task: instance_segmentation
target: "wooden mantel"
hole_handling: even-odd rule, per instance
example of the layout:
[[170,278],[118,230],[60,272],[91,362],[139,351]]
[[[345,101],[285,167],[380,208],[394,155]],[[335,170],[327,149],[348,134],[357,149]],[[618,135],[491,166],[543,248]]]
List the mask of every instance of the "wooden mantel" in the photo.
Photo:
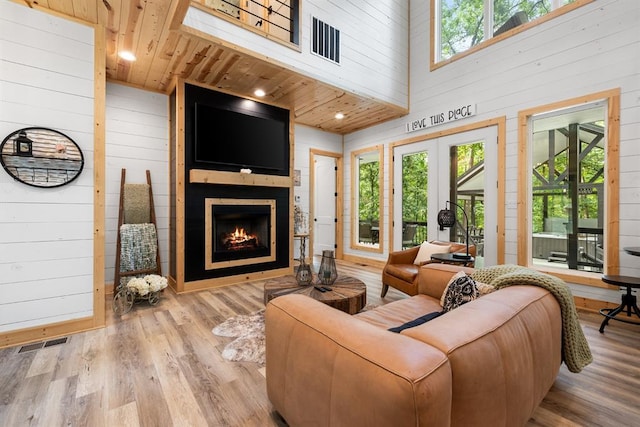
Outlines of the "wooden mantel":
[[198,169],[191,169],[189,172],[189,183],[196,183],[230,185],[236,185],[257,186],[274,187],[291,188],[293,183],[292,177],[288,176],[283,176],[256,174],[236,172],[219,171]]

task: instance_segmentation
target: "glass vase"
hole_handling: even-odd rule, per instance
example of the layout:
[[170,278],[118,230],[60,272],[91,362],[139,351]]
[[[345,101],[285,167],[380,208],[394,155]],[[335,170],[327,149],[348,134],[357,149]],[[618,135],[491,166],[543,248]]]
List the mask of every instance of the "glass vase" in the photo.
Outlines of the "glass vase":
[[322,255],[321,263],[318,272],[318,277],[321,284],[326,285],[332,285],[336,280],[338,275],[336,266],[335,262],[334,253],[332,250],[323,250]]
[[313,277],[313,271],[310,265],[305,263],[302,258],[299,266],[298,266],[295,278],[298,285],[303,286],[307,286],[311,284]]

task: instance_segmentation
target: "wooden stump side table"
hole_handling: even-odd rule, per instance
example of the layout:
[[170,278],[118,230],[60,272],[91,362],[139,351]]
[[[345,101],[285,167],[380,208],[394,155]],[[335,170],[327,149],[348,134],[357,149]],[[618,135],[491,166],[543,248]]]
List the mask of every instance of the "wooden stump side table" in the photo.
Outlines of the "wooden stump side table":
[[314,287],[314,285],[304,286],[298,285],[294,276],[289,275],[270,279],[264,283],[264,300],[265,306],[271,300],[279,296],[296,293],[302,295],[306,295],[330,306],[350,314],[355,314],[362,310],[366,304],[366,285],[360,280],[347,276],[339,276],[332,286],[328,286],[332,291],[322,292]]

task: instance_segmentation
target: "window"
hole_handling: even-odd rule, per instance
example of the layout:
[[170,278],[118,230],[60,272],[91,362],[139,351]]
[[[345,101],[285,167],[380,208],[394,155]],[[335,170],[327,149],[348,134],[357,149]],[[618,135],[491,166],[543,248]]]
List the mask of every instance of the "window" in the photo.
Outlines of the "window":
[[[450,174],[451,178],[449,200],[453,201],[465,211],[453,207],[457,218],[456,224],[450,230],[449,241],[465,243],[467,234],[469,238],[469,244],[476,246],[476,267],[482,266],[484,258],[484,245],[485,213],[484,209],[485,177],[485,141],[480,141],[450,146]],[[468,223],[465,222],[465,212],[467,216]]]
[[455,57],[461,57],[464,52],[470,52],[489,44],[490,40],[497,40],[507,37],[516,32],[510,30],[520,27],[519,31],[572,10],[594,0],[432,0],[431,9],[434,25],[431,44],[433,54],[432,65],[443,62],[449,62]]
[[351,247],[363,250],[369,250],[375,252],[382,252],[382,240],[383,235],[382,226],[383,161],[382,145],[353,152],[351,157],[352,165],[352,209],[353,215],[352,234],[352,242]]
[[278,40],[298,44],[298,27],[299,17],[298,0],[279,0],[275,2],[264,0],[198,0],[198,2],[206,7],[208,11],[212,11],[217,15],[242,25],[247,29],[273,37]]
[[520,113],[520,122],[526,129],[520,136],[520,183],[519,238],[518,263],[548,271],[602,273],[609,269],[617,269],[618,233],[616,228],[618,211],[618,181],[616,175],[618,167],[617,131],[619,112],[617,91],[589,96],[576,101],[569,101]]
[[421,151],[404,154],[401,154],[402,168],[401,167],[402,190],[401,198],[402,230],[402,249],[419,245],[427,239],[427,217],[428,195],[429,155],[428,151]]

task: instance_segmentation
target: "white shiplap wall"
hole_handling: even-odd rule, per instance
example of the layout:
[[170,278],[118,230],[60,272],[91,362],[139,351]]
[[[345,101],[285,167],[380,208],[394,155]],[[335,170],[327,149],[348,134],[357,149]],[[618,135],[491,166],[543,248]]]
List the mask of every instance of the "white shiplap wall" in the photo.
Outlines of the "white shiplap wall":
[[[343,148],[341,135],[326,132],[307,126],[295,125],[294,169],[300,170],[301,178],[301,186],[294,186],[294,197],[299,197],[300,201],[294,203],[299,205],[304,213],[309,214],[310,204],[310,150],[312,149],[336,153],[342,153]],[[299,245],[297,240],[294,245],[294,258],[299,258]],[[316,177],[316,182],[322,186],[322,181],[321,177]],[[309,219],[309,227],[313,226],[313,221]]]
[[84,155],[84,169],[76,180],[65,186],[47,189],[32,187],[13,180],[4,170],[0,171],[0,333],[91,316],[93,312],[93,190],[94,32],[92,28],[36,11],[5,0],[0,2],[0,135],[3,139],[15,130],[31,126],[51,128],[67,135],[77,143]]
[[[459,101],[471,101],[477,104],[477,116],[472,119],[442,126],[440,130],[501,116],[507,117],[506,183],[506,262],[516,262],[517,232],[517,117],[520,110],[610,89],[621,88],[620,157],[620,247],[640,245],[640,33],[636,24],[640,21],[640,2],[620,0],[598,0],[429,73],[429,53],[427,48],[429,39],[429,2],[411,2],[411,103],[410,116],[345,136],[345,161],[349,161],[349,152],[364,146],[391,142],[406,138],[403,126],[409,120]],[[621,251],[621,274],[640,276],[640,260]],[[598,289],[576,286],[576,292],[592,298],[619,301],[618,295]],[[345,224],[345,244],[350,236],[349,224]],[[390,184],[385,180],[385,196]],[[386,172],[389,160],[385,157]],[[440,129],[431,127],[430,132]]]
[[[256,52],[313,78],[352,92],[369,96],[404,107],[408,106],[408,27],[408,12],[409,2],[400,0],[362,1],[349,0],[341,1],[305,0],[301,2],[302,14],[300,52],[273,41],[191,6],[184,20],[184,25],[233,43],[247,50]],[[341,64],[337,65],[311,53],[311,29],[312,15],[341,31]]]
[[126,183],[146,183],[146,170],[150,171],[154,201],[161,261],[163,274],[168,274],[168,224],[169,208],[168,147],[169,130],[168,125],[168,95],[146,91],[114,83],[108,83],[106,91],[106,182],[105,245],[105,282],[113,283],[115,260],[121,173],[122,168],[126,169]]

